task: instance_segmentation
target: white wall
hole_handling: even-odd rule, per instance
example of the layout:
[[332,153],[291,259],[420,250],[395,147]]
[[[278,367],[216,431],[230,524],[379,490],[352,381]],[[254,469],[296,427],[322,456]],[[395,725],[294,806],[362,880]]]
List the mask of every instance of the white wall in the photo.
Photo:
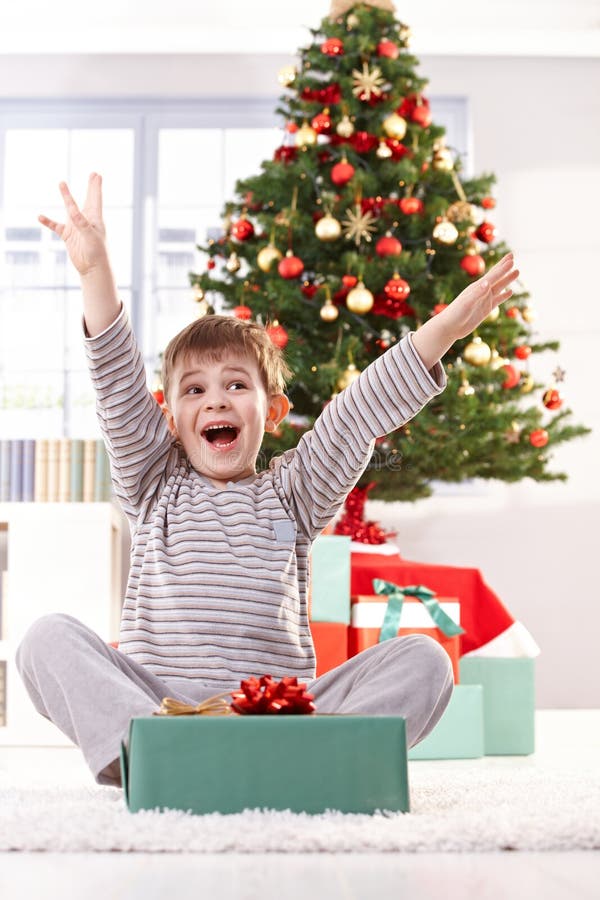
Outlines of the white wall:
[[[400,551],[406,558],[478,567],[512,612],[528,626],[543,649],[539,662],[538,706],[600,707],[600,666],[596,640],[600,630],[600,601],[595,563],[599,538],[600,484],[594,465],[600,451],[600,402],[595,375],[600,333],[598,265],[600,261],[600,158],[597,147],[600,130],[600,59],[423,56],[420,71],[430,78],[430,94],[470,97],[473,129],[474,170],[496,172],[498,208],[493,216],[501,234],[515,252],[538,311],[539,337],[558,338],[563,342],[558,360],[568,372],[564,390],[576,419],[594,428],[593,435],[558,450],[554,468],[569,471],[569,484],[494,486],[479,496],[442,496],[410,505],[370,503],[368,515],[397,530]],[[290,60],[290,54],[253,56],[0,56],[0,97],[124,96],[180,97],[277,96],[276,72]],[[539,362],[539,373],[548,377],[556,359]]]

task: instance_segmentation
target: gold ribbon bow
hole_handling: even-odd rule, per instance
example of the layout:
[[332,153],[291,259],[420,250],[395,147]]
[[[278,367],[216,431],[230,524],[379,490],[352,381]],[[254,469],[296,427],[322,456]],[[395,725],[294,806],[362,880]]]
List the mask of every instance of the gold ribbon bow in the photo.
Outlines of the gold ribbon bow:
[[161,705],[159,710],[153,713],[153,715],[171,716],[188,715],[236,715],[235,711],[231,708],[230,704],[225,698],[227,697],[231,698],[231,692],[227,691],[210,697],[195,706],[184,703],[173,698],[167,697],[163,698]]

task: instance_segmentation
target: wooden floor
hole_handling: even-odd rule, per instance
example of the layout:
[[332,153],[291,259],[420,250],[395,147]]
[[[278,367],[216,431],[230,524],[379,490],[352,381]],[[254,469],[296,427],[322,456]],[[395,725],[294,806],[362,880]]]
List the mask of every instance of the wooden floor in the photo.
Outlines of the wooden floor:
[[[66,854],[38,853],[0,853],[0,897],[4,900],[122,900],[189,900],[322,900],[389,900],[403,897],[407,900],[505,900],[597,900],[600,896],[600,853],[516,853],[480,854],[280,854],[246,855],[224,854],[200,855],[92,853]],[[593,759],[600,765],[600,711],[539,711],[537,723],[537,753],[559,757],[567,731],[572,745],[576,733],[581,758],[571,760],[574,768]],[[70,748],[0,748],[0,768],[24,775],[35,770],[37,781],[42,770],[47,784],[89,784],[91,777],[78,751]],[[2,812],[0,799],[0,825],[2,829]]]

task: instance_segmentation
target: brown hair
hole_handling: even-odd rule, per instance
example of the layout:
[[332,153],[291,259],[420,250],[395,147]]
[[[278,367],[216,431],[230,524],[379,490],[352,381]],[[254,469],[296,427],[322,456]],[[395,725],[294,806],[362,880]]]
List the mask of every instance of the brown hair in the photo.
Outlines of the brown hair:
[[193,355],[215,361],[230,353],[248,356],[256,361],[267,395],[285,392],[286,381],[293,375],[283,357],[282,351],[274,345],[264,327],[254,322],[243,321],[233,316],[207,315],[196,320],[181,331],[170,341],[164,353],[162,364],[162,381],[165,398],[168,403],[171,387],[171,376],[176,363],[182,357]]

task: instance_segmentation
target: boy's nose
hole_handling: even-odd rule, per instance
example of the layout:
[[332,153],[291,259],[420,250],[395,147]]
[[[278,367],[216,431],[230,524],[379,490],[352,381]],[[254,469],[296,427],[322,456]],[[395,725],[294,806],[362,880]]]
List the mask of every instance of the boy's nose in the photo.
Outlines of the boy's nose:
[[214,394],[210,396],[207,394],[205,397],[204,405],[205,409],[221,409],[226,408],[230,404],[226,395],[218,395]]

